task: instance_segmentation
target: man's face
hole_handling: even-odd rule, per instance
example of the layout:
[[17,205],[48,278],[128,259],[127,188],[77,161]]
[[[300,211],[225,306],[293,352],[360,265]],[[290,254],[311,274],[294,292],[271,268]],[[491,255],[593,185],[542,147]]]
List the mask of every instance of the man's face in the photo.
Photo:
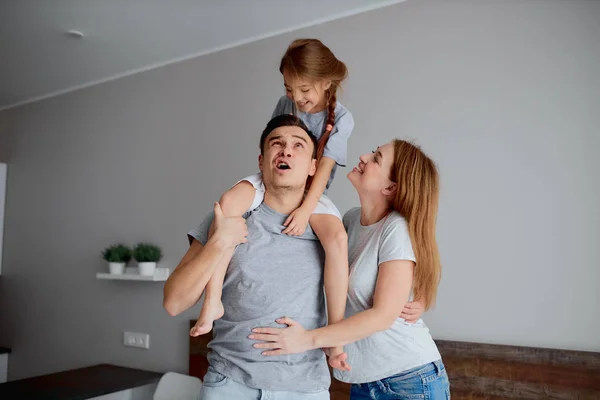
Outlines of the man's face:
[[263,180],[267,189],[304,189],[308,176],[313,176],[316,170],[316,160],[312,158],[314,147],[312,140],[302,128],[294,126],[283,126],[273,130],[266,138],[264,142],[263,154],[259,156],[259,167],[263,175]]

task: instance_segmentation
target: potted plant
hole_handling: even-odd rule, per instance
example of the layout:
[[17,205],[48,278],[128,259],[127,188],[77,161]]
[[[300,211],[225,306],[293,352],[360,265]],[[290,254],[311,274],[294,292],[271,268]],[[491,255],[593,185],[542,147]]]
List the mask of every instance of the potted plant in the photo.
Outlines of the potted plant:
[[141,242],[136,245],[133,250],[133,257],[138,263],[139,271],[141,275],[154,275],[156,268],[156,263],[162,259],[162,252],[160,248],[154,244]]
[[108,262],[109,266],[109,272],[112,274],[123,274],[125,265],[128,263],[132,256],[132,252],[130,248],[124,244],[118,243],[105,248],[102,254],[104,260]]

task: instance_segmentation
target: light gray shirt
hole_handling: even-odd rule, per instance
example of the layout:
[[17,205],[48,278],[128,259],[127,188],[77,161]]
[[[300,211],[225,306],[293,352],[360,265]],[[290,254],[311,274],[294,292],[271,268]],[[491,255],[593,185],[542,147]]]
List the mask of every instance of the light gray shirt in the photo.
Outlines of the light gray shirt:
[[[323,156],[333,159],[335,162],[328,182],[326,188],[329,188],[335,176],[337,165],[345,167],[347,160],[347,142],[354,128],[354,122],[353,117],[349,110],[337,101],[334,113],[334,126],[324,150]],[[295,109],[293,101],[286,96],[282,96],[279,100],[273,112],[272,117],[283,114],[295,114],[304,122],[312,133],[319,139],[325,131],[328,111],[326,110],[312,114],[299,111]]]
[[[224,317],[214,322],[213,339],[208,346],[211,350],[208,356],[209,363],[218,372],[233,380],[256,389],[304,392],[317,392],[327,390],[330,385],[330,375],[323,350],[318,349],[299,354],[280,356],[262,356],[262,349],[252,348],[255,341],[248,339],[252,329],[258,327],[283,327],[274,321],[279,318],[287,316],[297,321],[306,329],[315,329],[326,324],[323,284],[324,250],[309,226],[302,236],[294,237],[282,233],[287,216],[277,212],[263,203],[256,209],[247,215],[248,242],[237,247],[228,268],[224,281],[222,299],[225,311]],[[211,212],[198,227],[189,232],[190,241],[194,238],[204,245],[207,241],[208,231],[213,218]]]
[[[360,223],[360,208],[353,208],[344,215],[343,221],[348,233],[349,243],[349,265],[350,269],[349,286],[345,317],[348,318],[358,313],[372,308],[379,267],[383,263],[395,260],[407,260],[416,261],[406,221],[400,214],[394,211],[378,222],[372,225],[364,226]],[[411,325],[402,318],[397,318],[391,328],[345,346],[344,350],[348,353],[348,363],[353,367],[350,372],[334,370],[335,379],[350,383],[365,383],[379,380],[440,359],[441,357],[425,323],[421,319]]]

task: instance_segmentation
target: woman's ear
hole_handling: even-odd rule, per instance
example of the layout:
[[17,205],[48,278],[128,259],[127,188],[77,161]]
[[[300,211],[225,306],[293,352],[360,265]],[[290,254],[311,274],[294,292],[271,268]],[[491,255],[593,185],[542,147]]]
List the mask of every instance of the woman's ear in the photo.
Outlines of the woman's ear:
[[397,184],[392,182],[390,185],[383,189],[382,190],[382,194],[386,196],[393,196],[395,193],[397,189]]

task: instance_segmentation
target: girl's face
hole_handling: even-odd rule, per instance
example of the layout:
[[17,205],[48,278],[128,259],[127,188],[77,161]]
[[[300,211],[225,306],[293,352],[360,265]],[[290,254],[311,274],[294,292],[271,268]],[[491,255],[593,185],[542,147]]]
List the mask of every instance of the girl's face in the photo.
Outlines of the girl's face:
[[388,143],[379,147],[371,153],[365,154],[359,157],[359,163],[348,173],[347,177],[358,192],[362,194],[368,194],[366,193],[387,195],[392,194],[395,189],[396,184],[390,180],[390,174],[394,161],[394,147],[393,143]]
[[295,102],[299,110],[306,113],[316,113],[324,110],[327,106],[326,91],[331,85],[331,81],[325,80],[311,80],[301,77],[292,76],[285,69],[283,73],[284,80],[284,84],[286,91],[286,96]]

